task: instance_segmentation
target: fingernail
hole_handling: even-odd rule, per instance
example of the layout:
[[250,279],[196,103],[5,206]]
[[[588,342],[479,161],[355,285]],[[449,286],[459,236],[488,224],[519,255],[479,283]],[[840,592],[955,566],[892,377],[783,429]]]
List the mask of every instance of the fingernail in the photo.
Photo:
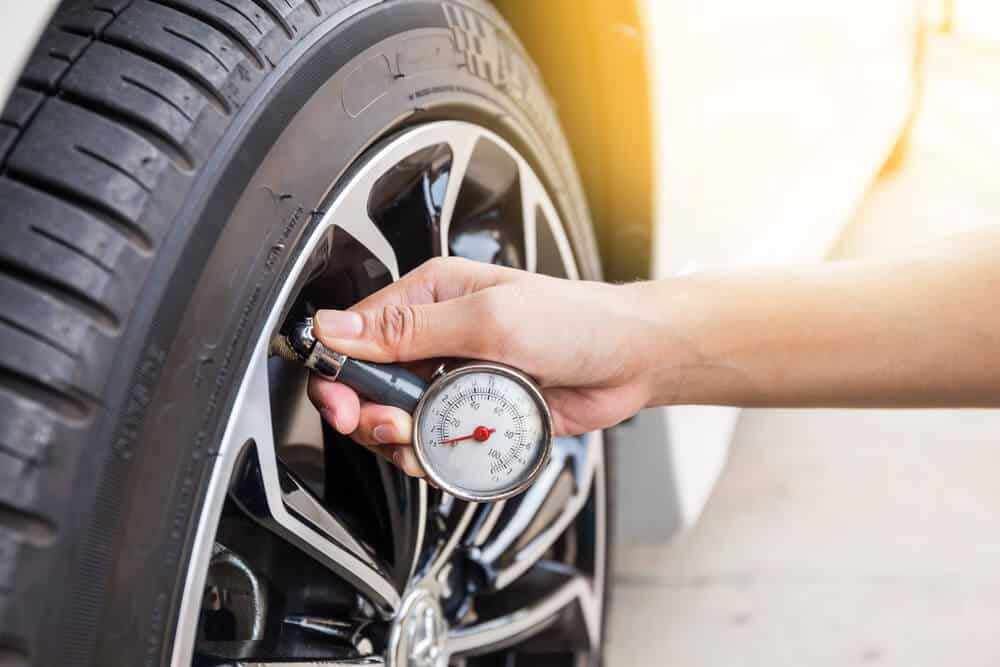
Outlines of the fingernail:
[[347,435],[351,434],[346,427],[342,419],[336,415],[334,416],[335,424],[335,429],[342,434]]
[[314,317],[322,336],[334,338],[355,338],[361,335],[363,326],[362,317],[357,313],[349,311],[329,310],[319,310]]
[[324,408],[320,411],[323,417],[331,427],[340,433],[346,434],[343,426],[338,419],[338,416],[335,410],[330,408]]
[[391,424],[379,424],[373,430],[373,436],[376,441],[380,443],[391,443],[394,441],[395,429]]
[[402,450],[397,448],[392,453],[392,460],[394,464],[398,467],[402,469],[403,467],[403,459],[404,455]]

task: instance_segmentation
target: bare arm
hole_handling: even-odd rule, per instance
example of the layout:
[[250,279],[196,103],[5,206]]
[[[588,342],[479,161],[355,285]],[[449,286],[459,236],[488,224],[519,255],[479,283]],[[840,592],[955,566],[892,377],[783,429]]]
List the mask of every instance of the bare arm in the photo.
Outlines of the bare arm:
[[[333,348],[364,360],[409,362],[438,357],[490,359],[520,368],[540,381],[561,434],[579,433],[613,425],[647,406],[673,404],[721,404],[755,406],[1000,406],[1000,227],[962,236],[897,258],[829,263],[813,266],[707,272],[653,282],[619,285],[568,281],[457,259],[431,261],[356,305],[350,312],[320,311],[316,319],[318,336]],[[312,397],[332,426],[394,460],[412,474],[421,474],[412,451],[396,446],[409,443],[410,417],[398,409],[361,402],[352,389],[315,378],[310,387]]]
[[653,299],[664,305],[664,329],[684,364],[661,366],[654,403],[709,403],[760,406],[1000,406],[1000,227],[953,238],[922,250],[891,259],[835,262],[814,266],[695,275],[647,285]]

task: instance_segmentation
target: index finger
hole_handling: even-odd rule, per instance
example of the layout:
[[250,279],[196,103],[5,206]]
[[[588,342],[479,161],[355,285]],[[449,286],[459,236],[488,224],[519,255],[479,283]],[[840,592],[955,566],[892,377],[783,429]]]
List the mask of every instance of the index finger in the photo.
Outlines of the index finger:
[[507,268],[455,257],[436,257],[425,262],[396,281],[359,301],[349,309],[354,311],[375,309],[395,305],[410,305],[434,303],[455,298],[494,286],[503,280]]

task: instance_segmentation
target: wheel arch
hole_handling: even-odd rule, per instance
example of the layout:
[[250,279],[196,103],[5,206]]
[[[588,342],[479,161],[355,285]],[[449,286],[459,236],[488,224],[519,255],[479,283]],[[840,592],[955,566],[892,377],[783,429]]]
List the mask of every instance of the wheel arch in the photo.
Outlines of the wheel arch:
[[559,118],[575,158],[592,215],[606,279],[625,280],[650,277],[653,218],[653,118],[650,105],[647,45],[648,34],[643,18],[641,0],[625,0],[610,3],[605,0],[547,0],[543,2],[524,2],[520,0],[492,0],[492,4],[507,19],[538,67],[558,110]]

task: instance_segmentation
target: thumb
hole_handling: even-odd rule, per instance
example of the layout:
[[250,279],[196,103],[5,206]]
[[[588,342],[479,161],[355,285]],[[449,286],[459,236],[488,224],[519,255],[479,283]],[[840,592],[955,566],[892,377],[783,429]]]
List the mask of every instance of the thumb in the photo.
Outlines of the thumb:
[[415,304],[388,304],[351,311],[319,310],[314,317],[314,332],[318,339],[329,348],[351,357],[377,362],[411,361],[435,357],[455,356],[483,358],[486,346],[490,338],[487,334],[492,328],[489,324],[494,318],[486,305],[488,299],[483,291],[437,303]]

